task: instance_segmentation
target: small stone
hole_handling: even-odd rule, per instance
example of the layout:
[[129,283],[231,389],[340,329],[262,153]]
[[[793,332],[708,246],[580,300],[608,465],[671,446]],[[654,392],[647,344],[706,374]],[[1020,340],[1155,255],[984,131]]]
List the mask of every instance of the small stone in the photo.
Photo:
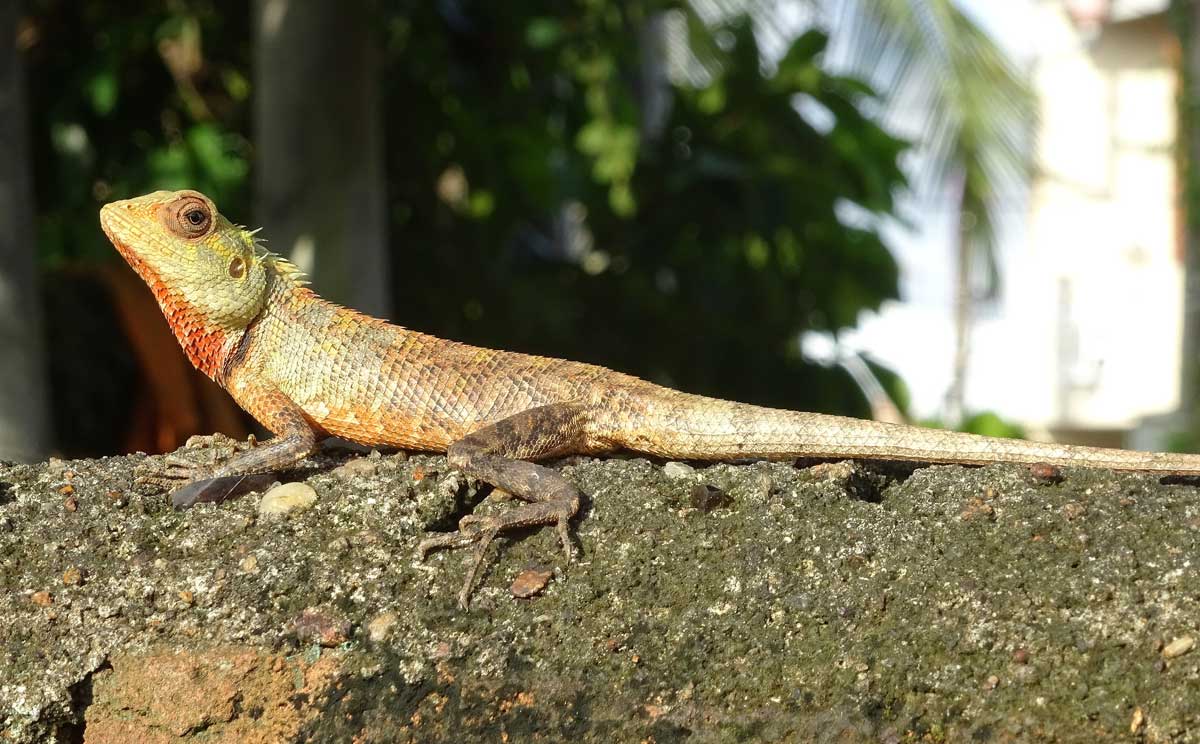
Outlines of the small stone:
[[239,564],[241,570],[246,573],[256,573],[258,570],[258,562],[256,556],[252,555],[247,555]]
[[1061,508],[1061,512],[1066,519],[1072,521],[1086,515],[1087,511],[1086,505],[1074,501],[1066,504]]
[[394,612],[384,612],[374,618],[368,622],[366,627],[369,640],[376,643],[380,642],[386,639],[392,629],[398,621],[398,615]]
[[1145,722],[1145,716],[1143,711],[1140,706],[1135,708],[1130,723],[1129,730],[1131,734],[1137,734],[1144,724]]
[[63,505],[65,510],[72,513],[76,512],[78,509],[78,503],[76,498],[72,495],[70,495],[64,500]]
[[986,680],[984,685],[984,689],[989,690],[994,690],[999,684],[999,677],[996,675],[990,675]]
[[1053,465],[1046,463],[1035,463],[1028,466],[1028,470],[1035,480],[1050,485],[1056,484],[1062,481],[1063,477],[1061,469]]
[[359,671],[360,678],[364,680],[370,680],[378,676],[383,671],[383,664],[374,664],[372,665],[362,667]]
[[310,607],[302,611],[293,622],[293,629],[298,639],[302,642],[315,642],[324,647],[334,647],[346,642],[351,631],[351,623],[327,608]]
[[1012,655],[1012,660],[1017,664],[1024,665],[1028,663],[1030,655],[1027,649],[1023,648],[1017,648]]
[[53,602],[52,595],[47,591],[43,590],[34,593],[31,597],[31,601],[36,605],[40,607],[49,607]]
[[756,497],[761,501],[765,501],[776,495],[778,491],[773,478],[770,474],[765,472],[759,474],[755,479],[753,488]]
[[1191,651],[1195,644],[1194,638],[1190,636],[1182,636],[1165,645],[1162,650],[1162,656],[1166,659],[1172,659],[1183,655]]
[[375,474],[380,469],[381,461],[378,457],[359,457],[345,463],[331,471],[331,475],[343,481],[361,477],[368,477]]
[[965,522],[978,521],[995,521],[995,508],[980,498],[974,498],[966,505],[960,513],[960,519]]
[[271,488],[261,499],[258,508],[259,516],[268,516],[285,515],[289,513],[301,511],[310,507],[317,501],[317,493],[312,487],[302,483],[288,483]]
[[195,601],[195,597],[193,592],[188,590],[182,590],[178,592],[178,596],[185,605],[192,605]]
[[855,474],[855,465],[853,461],[844,460],[836,462],[820,462],[808,468],[807,472],[820,480],[836,483],[845,482],[851,479]]
[[512,582],[510,589],[512,596],[519,598],[530,598],[539,594],[544,590],[553,574],[553,570],[542,568],[531,568],[523,571]]
[[77,567],[69,567],[62,573],[62,582],[64,585],[71,586],[79,585],[82,581],[82,573]]
[[70,484],[66,484],[58,489],[59,494],[65,496],[69,496],[74,493],[75,490],[74,486]]
[[343,554],[349,551],[351,547],[351,543],[349,539],[343,535],[332,540],[327,544],[327,548],[331,553],[338,554]]
[[697,484],[691,488],[690,501],[692,507],[707,513],[719,508],[726,508],[733,504],[733,499],[719,488],[706,484]]
[[[456,498],[467,484],[466,480],[459,472],[449,472],[437,485],[438,491],[442,494],[451,499]],[[496,489],[496,493],[505,493],[500,489]],[[511,498],[511,496],[506,497]]]
[[695,473],[695,469],[689,465],[681,462],[672,461],[666,463],[662,469],[665,476],[671,479],[677,480],[692,477]]

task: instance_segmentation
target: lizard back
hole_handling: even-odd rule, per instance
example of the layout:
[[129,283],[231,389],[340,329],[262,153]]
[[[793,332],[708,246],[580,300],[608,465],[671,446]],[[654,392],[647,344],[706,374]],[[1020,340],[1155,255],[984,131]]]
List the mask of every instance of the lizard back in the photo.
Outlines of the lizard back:
[[[477,347],[416,332],[325,301],[306,288],[288,288],[267,304],[262,316],[249,327],[232,375],[251,373],[267,379],[302,409],[312,425],[321,431],[359,443],[425,450],[444,450],[451,443],[484,426],[536,406],[589,399],[601,378],[615,374],[599,366]],[[254,416],[253,403],[240,401]]]

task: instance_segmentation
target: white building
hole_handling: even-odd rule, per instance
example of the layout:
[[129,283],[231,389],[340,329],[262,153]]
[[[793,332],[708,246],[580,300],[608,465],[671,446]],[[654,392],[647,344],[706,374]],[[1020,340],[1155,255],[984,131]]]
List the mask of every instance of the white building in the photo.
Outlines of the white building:
[[[1016,200],[1006,217],[1001,262],[1005,285],[1000,300],[978,312],[967,385],[967,411],[989,410],[1025,426],[1032,436],[1114,445],[1161,447],[1162,417],[1179,409],[1184,279],[1181,215],[1178,208],[1180,181],[1175,158],[1178,46],[1166,18],[1167,0],[1035,0],[1022,4],[1026,18],[1018,24],[1039,103],[1034,170],[1027,194]],[[922,417],[938,414],[949,380],[953,342],[950,248],[931,256],[930,246],[944,244],[952,222],[944,214],[929,221],[920,240],[899,241],[906,300],[867,320],[851,342],[898,370],[913,390],[914,413]]]

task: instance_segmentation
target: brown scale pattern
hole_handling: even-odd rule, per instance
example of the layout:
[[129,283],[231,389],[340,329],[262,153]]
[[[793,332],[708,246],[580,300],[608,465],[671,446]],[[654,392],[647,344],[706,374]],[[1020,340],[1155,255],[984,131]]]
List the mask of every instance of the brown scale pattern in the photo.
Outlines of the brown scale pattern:
[[[278,450],[294,460],[312,438],[309,428],[365,444],[442,451],[467,435],[529,409],[556,403],[574,404],[564,418],[546,418],[565,430],[553,432],[514,431],[520,441],[502,453],[508,457],[529,459],[568,452],[599,453],[621,448],[667,457],[712,460],[749,458],[840,457],[981,464],[998,462],[1039,463],[1200,475],[1200,455],[1150,453],[1002,439],[818,414],[764,408],[678,392],[594,365],[473,347],[411,331],[326,302],[302,285],[293,267],[279,259],[247,253],[266,288],[265,303],[243,319],[221,262],[247,247],[247,237],[217,214],[205,197],[194,192],[158,193],[106,206],[101,221],[114,244],[150,286],[193,363],[229,389],[239,403],[273,432],[293,435],[293,446]],[[167,234],[162,210],[182,198],[203,200],[211,208],[215,227],[204,237],[185,241]],[[223,314],[218,318],[197,310],[196,293]],[[272,456],[268,451],[255,466],[265,467]],[[528,428],[537,417],[523,417],[521,426]]]
[[[613,374],[603,368],[553,359],[483,349],[446,341],[404,329],[321,300],[308,289],[282,282],[274,290],[265,312],[251,327],[239,376],[252,369],[254,378],[269,381],[301,408],[312,425],[321,431],[364,444],[385,445],[424,450],[445,450],[449,445],[481,427],[538,405],[589,399],[598,379]],[[270,414],[260,409],[253,395],[239,402],[260,420]],[[612,448],[607,442],[595,441],[592,452]]]
[[[295,402],[318,429],[363,444],[441,451],[471,432],[530,408],[557,402],[579,402],[587,413],[585,453],[598,453],[622,448],[672,458],[719,460],[748,458],[843,457],[974,464],[1000,462],[1041,463],[1176,473],[1200,473],[1200,457],[1185,454],[1151,453],[994,438],[835,416],[766,408],[683,393],[592,365],[474,347],[407,330],[321,300],[308,289],[280,285],[254,329],[246,364]],[[261,420],[271,416],[249,400],[241,402]]]

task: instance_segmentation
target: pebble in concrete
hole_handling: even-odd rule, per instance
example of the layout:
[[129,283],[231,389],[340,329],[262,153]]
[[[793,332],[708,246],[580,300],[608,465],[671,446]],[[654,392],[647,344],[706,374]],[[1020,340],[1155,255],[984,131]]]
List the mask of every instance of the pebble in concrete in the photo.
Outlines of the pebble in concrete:
[[312,506],[317,501],[317,494],[313,488],[303,483],[288,483],[274,487],[264,494],[259,504],[258,511],[260,516],[275,516],[303,510]]

